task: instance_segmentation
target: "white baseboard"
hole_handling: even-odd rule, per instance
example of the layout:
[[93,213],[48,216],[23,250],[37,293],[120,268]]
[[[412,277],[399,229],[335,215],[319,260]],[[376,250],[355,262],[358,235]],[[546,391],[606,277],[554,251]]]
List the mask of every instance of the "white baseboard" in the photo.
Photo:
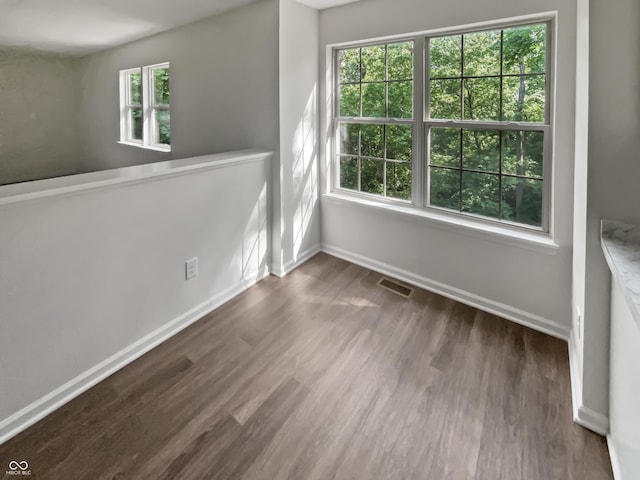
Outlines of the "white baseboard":
[[283,265],[276,265],[272,266],[271,271],[272,274],[280,278],[282,278],[314,256],[321,251],[320,245],[315,245],[310,248],[300,253],[293,259]]
[[427,278],[379,261],[326,244],[322,244],[322,251],[339,258],[361,266],[398,279],[410,284],[441,295],[489,313],[494,314],[520,324],[561,339],[567,341],[569,337],[569,329],[565,326],[553,321],[524,311],[439,282]]
[[49,393],[0,422],[0,445],[70,401],[122,368],[181,331],[269,275],[269,271],[265,269],[252,275],[248,275],[236,284],[216,295],[166,324],[108,358]]
[[574,422],[602,436],[606,436],[609,429],[609,418],[605,415],[595,411],[583,404],[582,385],[581,376],[579,370],[579,364],[576,340],[572,331],[568,343],[572,399],[573,417]]
[[623,480],[621,467],[620,465],[620,461],[615,443],[612,439],[611,435],[607,435],[607,442],[612,469],[614,480]]

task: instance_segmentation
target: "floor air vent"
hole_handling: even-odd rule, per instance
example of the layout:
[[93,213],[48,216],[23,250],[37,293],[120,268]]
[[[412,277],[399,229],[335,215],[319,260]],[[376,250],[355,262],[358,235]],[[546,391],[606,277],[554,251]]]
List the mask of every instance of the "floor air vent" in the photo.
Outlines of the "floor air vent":
[[398,283],[393,280],[382,277],[377,284],[378,285],[384,288],[405,298],[409,298],[411,294],[412,294],[414,290]]

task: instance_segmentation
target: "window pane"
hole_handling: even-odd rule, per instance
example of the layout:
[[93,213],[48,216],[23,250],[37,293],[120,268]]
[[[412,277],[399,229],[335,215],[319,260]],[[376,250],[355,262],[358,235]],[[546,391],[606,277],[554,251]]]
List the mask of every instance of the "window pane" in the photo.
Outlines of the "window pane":
[[429,50],[430,74],[431,78],[454,77],[461,77],[461,35],[450,36],[437,38],[433,38],[429,40]]
[[431,128],[431,156],[430,161],[432,165],[448,166],[458,168],[460,167],[460,129],[438,128]]
[[460,170],[443,169],[432,167],[430,170],[430,205],[457,210],[460,208]]
[[541,226],[542,218],[542,180],[516,178],[512,177],[503,177],[502,184],[502,199],[503,219],[536,226]]
[[354,190],[358,190],[358,163],[357,158],[353,157],[344,157],[340,156],[340,187],[349,189]]
[[499,185],[499,175],[484,174],[469,172],[462,172],[462,211],[495,218],[499,218],[499,206],[500,200]]
[[413,42],[404,42],[406,43],[390,44],[387,46],[388,64],[388,80],[408,80],[413,78]]
[[143,113],[141,108],[131,108],[129,111],[129,122],[128,129],[129,135],[128,140],[137,140],[141,141],[143,137]]
[[388,117],[393,118],[412,118],[413,114],[413,81],[404,81],[402,82],[392,82],[388,83]]
[[461,80],[431,80],[430,85],[430,117],[434,119],[448,119],[457,120],[461,119]]
[[543,178],[543,172],[544,132],[539,132],[508,131],[503,133],[503,144],[502,148],[503,162],[502,171],[506,174]]
[[151,143],[156,143],[164,145],[170,145],[171,143],[170,114],[170,110],[154,110],[154,136]]
[[407,200],[411,200],[411,164],[409,163],[386,162],[387,194],[388,197],[398,198]]
[[362,117],[386,117],[385,108],[385,83],[364,83],[362,86],[363,93],[362,106]]
[[360,130],[360,126],[356,124],[342,124],[340,127],[340,145],[339,154],[358,155],[359,135]]
[[383,125],[361,125],[361,155],[365,157],[384,158],[384,129]]
[[468,79],[464,80],[464,120],[479,120],[500,121],[500,78],[481,78],[479,79]]
[[463,36],[464,49],[464,76],[477,76],[500,75],[500,61],[501,35],[499,30],[497,31],[480,32],[469,34]]
[[129,73],[128,78],[130,91],[128,100],[129,104],[135,104],[139,105],[142,104],[142,89],[141,72],[139,69],[138,71]]
[[360,82],[360,48],[354,48],[356,49],[342,50],[338,52],[338,59],[339,81],[340,83],[351,82]]
[[153,100],[154,104],[170,104],[170,92],[169,68],[159,68],[152,70],[153,76],[153,83],[154,87],[153,92],[154,96]]
[[386,158],[389,159],[411,161],[412,157],[412,125],[388,125],[386,128]]
[[361,159],[361,190],[365,192],[382,195],[384,187],[384,161]]
[[543,123],[545,112],[545,75],[526,76],[506,77],[503,80],[503,120],[508,121],[515,121]]
[[482,130],[468,129],[463,131],[463,168],[466,169],[480,170],[498,173],[500,172],[500,135],[498,131],[488,131]]
[[359,83],[354,85],[344,85],[340,86],[339,115],[346,117],[360,117],[360,87]]
[[503,47],[503,74],[509,74],[540,73],[545,73],[546,53],[546,24],[538,24],[506,29],[504,30]]
[[375,46],[362,48],[362,81],[385,81],[385,45],[382,46]]

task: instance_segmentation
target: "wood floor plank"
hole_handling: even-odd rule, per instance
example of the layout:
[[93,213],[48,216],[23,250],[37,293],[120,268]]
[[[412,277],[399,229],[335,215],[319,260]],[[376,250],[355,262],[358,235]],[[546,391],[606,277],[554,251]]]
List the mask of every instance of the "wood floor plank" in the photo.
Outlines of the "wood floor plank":
[[605,440],[573,423],[567,349],[565,342],[417,288],[407,299],[377,285],[382,275],[321,253],[284,278],[269,277],[1,446],[0,466],[12,460],[28,460],[34,478],[112,479],[377,480],[503,480],[604,480],[613,478]]

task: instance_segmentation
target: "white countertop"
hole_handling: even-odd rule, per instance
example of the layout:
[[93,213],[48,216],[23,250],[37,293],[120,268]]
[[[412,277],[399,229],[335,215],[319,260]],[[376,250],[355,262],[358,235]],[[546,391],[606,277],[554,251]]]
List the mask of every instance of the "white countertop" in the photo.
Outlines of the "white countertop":
[[624,294],[637,326],[640,328],[640,225],[627,224],[615,221],[603,220],[601,230],[602,247],[608,264],[614,276],[623,288]]

